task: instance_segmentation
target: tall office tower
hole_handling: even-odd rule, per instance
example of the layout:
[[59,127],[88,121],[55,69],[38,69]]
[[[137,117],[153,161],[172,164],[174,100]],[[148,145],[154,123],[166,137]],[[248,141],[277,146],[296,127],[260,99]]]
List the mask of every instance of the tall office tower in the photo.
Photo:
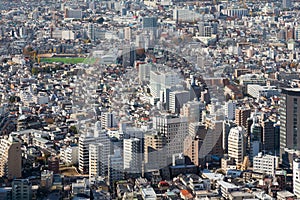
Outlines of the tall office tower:
[[88,36],[91,41],[95,41],[96,40],[95,33],[95,25],[93,23],[89,23],[88,26]]
[[131,41],[132,35],[132,31],[130,27],[125,27],[124,30],[124,39],[130,41]]
[[293,161],[293,191],[294,195],[296,195],[299,199],[300,195],[300,160],[299,158],[295,158]]
[[100,122],[96,122],[94,130],[94,132],[90,132],[87,134],[81,134],[79,138],[79,149],[78,153],[79,163],[79,171],[83,174],[88,174],[89,172],[89,145],[92,144],[98,144],[100,143],[105,146],[103,146],[103,151],[104,157],[103,155],[104,160],[102,161],[103,163],[104,170],[107,174],[108,159],[108,155],[110,155],[112,148],[111,142],[105,130],[101,130],[101,124]]
[[160,96],[160,91],[169,88],[178,84],[179,84],[180,80],[178,74],[172,71],[166,72],[158,71],[154,69],[150,71],[150,91],[152,96],[155,97],[159,98]]
[[274,127],[274,123],[268,119],[261,121],[262,131],[262,150],[266,152],[270,152],[275,153],[275,140],[276,140]]
[[236,103],[236,102],[231,100],[225,103],[225,117],[229,120],[233,120],[235,119]]
[[110,112],[105,112],[101,114],[101,127],[104,128],[112,128],[117,126],[117,125],[114,113]]
[[96,178],[100,176],[105,176],[106,174],[105,168],[103,161],[108,158],[105,158],[104,155],[104,145],[100,143],[92,143],[94,144],[89,144],[89,175],[90,181],[92,178]]
[[202,113],[205,109],[205,104],[203,102],[197,101],[190,101],[184,104],[183,105],[181,111],[181,116],[189,117],[188,118],[189,123],[196,122],[201,122],[202,120]]
[[249,144],[248,143],[250,159],[252,161],[255,156],[261,151],[262,141],[262,128],[257,117],[253,117],[253,122],[250,129]]
[[0,140],[0,177],[5,177],[11,180],[12,179],[21,177],[22,162],[21,151],[21,144],[17,141],[11,136],[7,137],[9,138],[4,138]]
[[115,154],[109,155],[108,172],[108,183],[112,189],[113,187],[114,189],[114,185],[113,185],[115,181],[122,180],[124,179],[123,160],[120,149],[116,149],[115,148],[114,153]]
[[122,51],[122,63],[123,67],[132,66],[133,66],[134,62],[136,59],[136,51],[135,46],[134,46],[129,43],[126,45],[125,45]]
[[247,119],[250,117],[251,111],[249,108],[241,107],[239,108],[237,108],[235,112],[235,121],[238,126],[241,126],[245,128],[247,127]]
[[167,163],[171,163],[172,159],[172,155],[175,154],[182,153],[183,151],[183,144],[184,140],[188,133],[188,119],[185,117],[179,117],[175,115],[167,114],[163,114],[158,116],[153,117],[153,128],[160,134],[166,137],[167,139],[166,149],[165,153],[167,157]]
[[141,84],[145,82],[149,82],[150,80],[150,72],[152,68],[154,68],[153,64],[149,63],[145,63],[147,64],[141,64],[140,63],[138,72],[139,80],[140,84]]
[[241,164],[243,161],[245,154],[244,136],[245,132],[244,128],[240,126],[239,126],[231,129],[229,134],[228,141],[228,156],[231,158],[235,159],[236,164]]
[[12,199],[17,200],[31,200],[32,198],[32,183],[27,179],[14,179],[12,183]]
[[292,0],[282,0],[282,8],[284,9],[288,9],[292,7]]
[[124,170],[129,174],[140,174],[142,171],[142,147],[141,140],[137,138],[132,138],[128,139],[124,139],[123,142],[123,148],[124,166]]
[[[296,151],[300,152],[300,89],[298,88],[285,88],[287,89],[282,89],[282,92],[280,100],[280,107],[279,111],[280,117],[280,154],[282,155],[289,150]],[[287,159],[282,157],[284,163],[287,164]]]
[[180,91],[171,91],[169,95],[169,109],[172,113],[179,114],[180,112],[181,107],[182,109],[183,104],[187,103],[189,100],[189,91],[182,90]]
[[144,155],[145,169],[145,171],[154,170],[158,170],[163,168],[167,165],[166,160],[166,156],[164,152],[164,148],[166,147],[166,141],[167,141],[166,137],[162,135],[155,132],[145,133]]

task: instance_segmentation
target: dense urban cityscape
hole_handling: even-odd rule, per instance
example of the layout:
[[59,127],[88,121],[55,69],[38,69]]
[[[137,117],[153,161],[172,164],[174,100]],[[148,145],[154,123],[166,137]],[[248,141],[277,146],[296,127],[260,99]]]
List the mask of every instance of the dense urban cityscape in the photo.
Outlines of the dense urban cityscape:
[[157,0],[114,1],[86,0],[0,0],[0,7],[0,177],[0,200],[55,200],[59,199],[140,200],[191,200],[222,199],[237,200],[244,199],[281,200],[300,199],[300,2],[296,0],[209,0],[205,1]]

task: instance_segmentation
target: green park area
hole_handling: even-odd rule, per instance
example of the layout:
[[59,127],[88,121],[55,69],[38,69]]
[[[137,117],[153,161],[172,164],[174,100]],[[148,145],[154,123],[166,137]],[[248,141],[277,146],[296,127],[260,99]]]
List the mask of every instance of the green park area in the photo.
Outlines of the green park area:
[[75,57],[52,57],[50,58],[42,58],[41,57],[40,62],[49,63],[60,62],[66,64],[76,64],[80,63],[89,64],[94,64],[96,61],[96,59],[94,58]]

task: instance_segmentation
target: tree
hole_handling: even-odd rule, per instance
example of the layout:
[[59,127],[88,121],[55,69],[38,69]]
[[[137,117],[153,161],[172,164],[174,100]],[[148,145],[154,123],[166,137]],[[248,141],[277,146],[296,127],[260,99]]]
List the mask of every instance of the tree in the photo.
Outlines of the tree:
[[39,69],[35,67],[34,68],[33,67],[31,71],[33,75],[37,75],[39,73]]
[[76,126],[70,126],[69,131],[74,134],[77,134],[78,132]]

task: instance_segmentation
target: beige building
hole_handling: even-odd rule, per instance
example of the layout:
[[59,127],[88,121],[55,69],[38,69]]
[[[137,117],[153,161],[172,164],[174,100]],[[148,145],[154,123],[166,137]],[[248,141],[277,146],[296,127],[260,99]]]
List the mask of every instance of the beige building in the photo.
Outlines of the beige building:
[[17,178],[21,177],[21,167],[22,163],[21,154],[21,145],[19,142],[15,141],[13,137],[9,136],[11,137],[5,138],[0,140],[0,177],[6,177],[9,179]]
[[144,153],[144,157],[145,165],[146,170],[160,169],[166,166],[167,166],[166,157],[166,156],[163,151],[166,146],[166,137],[160,134],[153,132],[155,133],[150,133],[145,135]]

